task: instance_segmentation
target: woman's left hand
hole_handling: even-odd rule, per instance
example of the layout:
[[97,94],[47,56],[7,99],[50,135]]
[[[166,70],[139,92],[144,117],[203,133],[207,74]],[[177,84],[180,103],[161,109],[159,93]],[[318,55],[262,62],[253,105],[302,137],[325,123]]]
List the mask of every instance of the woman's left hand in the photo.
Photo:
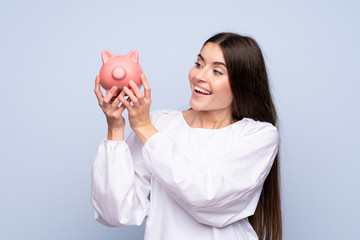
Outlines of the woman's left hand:
[[[140,131],[149,127],[149,125],[153,126],[150,121],[150,116],[151,94],[151,89],[144,74],[141,75],[142,83],[144,90],[144,95],[133,81],[129,81],[129,85],[133,91],[133,93],[128,87],[124,87],[123,90],[118,97],[122,103],[127,109],[129,118],[130,125],[133,130],[136,134]],[[131,102],[125,99],[125,93],[131,101]]]

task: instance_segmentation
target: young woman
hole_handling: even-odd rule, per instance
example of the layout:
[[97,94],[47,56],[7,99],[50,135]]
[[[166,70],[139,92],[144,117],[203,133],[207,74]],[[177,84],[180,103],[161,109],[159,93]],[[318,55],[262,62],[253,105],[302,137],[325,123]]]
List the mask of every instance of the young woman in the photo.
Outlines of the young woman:
[[[269,87],[265,64],[260,48],[252,38],[230,33],[221,33],[212,37],[205,42],[189,75],[192,94],[190,101],[191,109],[184,111],[166,110],[149,113],[151,101],[151,90],[146,78],[142,76],[144,95],[138,88],[134,82],[130,82],[130,89],[126,88],[115,98],[117,90],[114,86],[104,98],[100,90],[99,77],[96,78],[95,92],[100,106],[106,115],[108,126],[108,137],[100,145],[93,165],[91,198],[96,218],[100,223],[110,226],[140,225],[147,216],[145,239],[156,240],[182,240],[271,239],[278,240],[282,238],[280,201],[277,152],[279,139],[276,124],[276,114]],[[121,116],[125,108],[128,112],[129,120],[133,133],[124,142],[124,133],[125,119]]]

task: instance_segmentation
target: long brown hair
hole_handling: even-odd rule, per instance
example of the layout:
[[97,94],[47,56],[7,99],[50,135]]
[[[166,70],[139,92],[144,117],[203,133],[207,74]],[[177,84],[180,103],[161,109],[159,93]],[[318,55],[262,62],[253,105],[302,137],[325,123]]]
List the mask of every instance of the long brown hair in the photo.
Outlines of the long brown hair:
[[[232,114],[234,119],[239,120],[245,117],[260,121],[268,122],[277,127],[277,116],[271,95],[267,73],[264,59],[260,47],[253,38],[232,33],[219,33],[208,39],[204,44],[210,42],[218,44],[222,50],[228,71],[231,90],[234,98],[232,106]],[[277,155],[270,171],[264,183],[260,198],[254,215],[249,217],[249,221],[252,226],[261,240],[282,240],[282,234],[281,206],[280,197],[280,192],[279,159]]]

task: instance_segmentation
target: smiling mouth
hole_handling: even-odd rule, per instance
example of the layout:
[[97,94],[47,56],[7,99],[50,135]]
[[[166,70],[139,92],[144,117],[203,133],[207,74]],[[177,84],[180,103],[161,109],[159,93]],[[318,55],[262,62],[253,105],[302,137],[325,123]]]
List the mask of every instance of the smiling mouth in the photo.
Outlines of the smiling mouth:
[[194,86],[194,90],[198,93],[206,95],[211,95],[212,93],[206,90],[196,86]]

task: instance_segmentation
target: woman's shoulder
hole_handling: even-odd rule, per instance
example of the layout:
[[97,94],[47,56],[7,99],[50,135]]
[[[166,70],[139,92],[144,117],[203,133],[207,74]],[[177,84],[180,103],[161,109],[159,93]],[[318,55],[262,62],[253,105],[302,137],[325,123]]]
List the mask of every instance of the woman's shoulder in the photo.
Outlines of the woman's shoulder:
[[163,109],[161,110],[156,110],[151,112],[150,115],[151,122],[156,126],[154,127],[161,127],[168,124],[175,119],[180,119],[180,117],[182,113],[181,111],[172,109]]
[[268,122],[265,122],[254,120],[250,118],[243,118],[243,119],[235,123],[232,128],[233,132],[239,137],[243,137],[247,136],[251,138],[254,137],[267,137],[272,138],[276,141],[279,137],[278,130],[275,126]]
[[151,111],[150,115],[151,119],[155,119],[154,120],[158,118],[169,117],[173,117],[181,113],[181,111],[172,109],[163,109],[159,110]]
[[237,122],[238,124],[239,122],[239,126],[244,127],[250,129],[267,129],[277,130],[277,128],[272,124],[268,122],[261,121],[255,120],[251,118],[243,118],[243,119]]

